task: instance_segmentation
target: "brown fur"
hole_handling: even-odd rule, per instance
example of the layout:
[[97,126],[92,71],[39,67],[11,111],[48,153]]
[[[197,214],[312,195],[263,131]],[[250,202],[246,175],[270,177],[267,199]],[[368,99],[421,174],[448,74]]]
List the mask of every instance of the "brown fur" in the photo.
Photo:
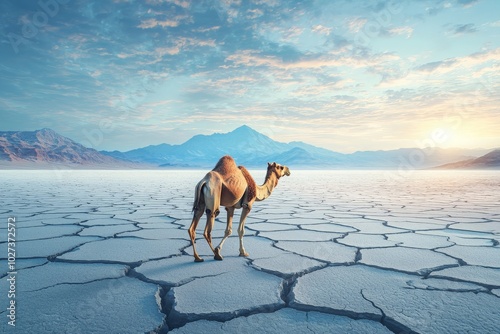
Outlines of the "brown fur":
[[216,165],[213,169],[213,171],[215,171],[222,175],[223,177],[237,171],[237,167],[235,162],[233,158],[230,156],[226,155],[219,159],[219,160]]
[[266,175],[265,180],[268,180],[271,176],[274,173],[276,176],[275,186],[276,186],[278,185],[278,181],[280,177],[280,174],[277,172],[276,167],[277,166],[275,162],[272,163],[274,164],[269,164],[268,166]]
[[238,166],[244,176],[247,183],[247,201],[249,202],[256,198],[257,190],[257,185],[253,178],[250,174],[248,170],[243,166]]

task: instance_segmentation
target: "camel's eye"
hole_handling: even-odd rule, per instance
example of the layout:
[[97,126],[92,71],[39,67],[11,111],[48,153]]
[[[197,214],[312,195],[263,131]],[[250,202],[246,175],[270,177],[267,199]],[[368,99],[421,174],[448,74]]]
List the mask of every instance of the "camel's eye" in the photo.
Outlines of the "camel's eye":
[[278,167],[282,170],[285,168],[282,166]]

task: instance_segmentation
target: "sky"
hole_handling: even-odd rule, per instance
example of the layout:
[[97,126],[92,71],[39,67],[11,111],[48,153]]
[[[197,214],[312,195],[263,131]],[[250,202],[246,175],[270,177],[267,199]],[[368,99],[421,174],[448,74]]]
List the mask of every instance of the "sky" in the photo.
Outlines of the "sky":
[[3,0],[0,4],[0,131],[30,131],[47,127],[86,146],[101,150],[128,150],[159,143],[180,144],[197,134],[225,133],[245,124],[279,142],[301,141],[339,152],[348,153],[360,150],[386,150],[404,147],[433,147],[500,148],[500,1],[494,0],[379,0],[340,1],[334,0],[213,0],[209,1],[167,0],[101,0]]

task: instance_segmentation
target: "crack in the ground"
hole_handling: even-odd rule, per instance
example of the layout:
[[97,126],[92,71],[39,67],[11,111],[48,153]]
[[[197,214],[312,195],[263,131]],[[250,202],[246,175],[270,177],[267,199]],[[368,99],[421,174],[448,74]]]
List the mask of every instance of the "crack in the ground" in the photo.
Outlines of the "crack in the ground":
[[431,250],[436,253],[441,254],[456,260],[458,262],[458,266],[464,266],[468,265],[468,263],[462,259],[451,255],[443,252],[440,252],[439,249],[453,247],[451,246],[447,246],[445,247],[436,247],[435,249]]
[[[434,270],[432,271],[428,272],[424,277],[423,275],[423,279],[429,279],[429,278],[441,280],[446,280],[454,282],[463,283],[467,283],[476,285],[484,288],[490,291],[490,293],[492,289],[500,289],[500,283],[499,285],[495,285],[479,282],[474,281],[461,278],[447,276],[445,275],[434,274],[434,277],[429,275],[433,274]],[[492,268],[480,266],[476,266],[491,269],[499,269],[497,268]],[[441,291],[457,291],[455,290],[447,290],[445,289]],[[437,290],[439,289],[435,289],[433,290]]]
[[307,269],[298,273],[289,274],[285,274],[252,266],[253,260],[249,260],[249,265],[252,269],[274,275],[283,279],[279,287],[279,295],[283,303],[276,303],[256,306],[254,307],[225,312],[220,312],[205,314],[191,314],[179,313],[174,309],[175,301],[175,297],[172,288],[188,283],[194,279],[221,275],[225,273],[214,275],[209,275],[201,277],[192,277],[187,281],[182,284],[171,285],[156,281],[150,279],[132,269],[128,272],[127,276],[135,277],[146,282],[159,284],[161,288],[159,295],[161,302],[161,311],[165,316],[165,323],[153,333],[166,333],[166,331],[181,327],[193,321],[202,320],[225,322],[242,316],[247,317],[251,315],[266,313],[272,313],[289,306],[293,287],[296,283],[298,278],[308,273],[322,269],[328,264]]
[[125,276],[122,276],[118,277],[107,277],[81,282],[61,282],[48,286],[33,290],[27,290],[23,292],[30,292],[28,293],[42,291],[51,288],[64,285],[83,285],[101,281],[117,279],[124,277]]
[[73,263],[80,264],[116,264],[129,266],[130,268],[134,268],[138,266],[143,263],[143,261],[129,262],[118,261],[110,260],[81,260],[67,259],[63,259],[55,257],[48,260],[51,262]]
[[162,297],[162,307],[161,312],[166,314],[166,320],[161,329],[164,331],[166,327],[170,330],[182,327],[188,323],[200,320],[223,322],[229,321],[239,317],[247,317],[251,315],[266,313],[273,313],[285,307],[282,303],[276,303],[257,306],[225,312],[217,312],[201,314],[187,313],[181,313],[175,310],[174,306],[175,304],[175,297],[172,289],[170,289],[164,293]]
[[375,304],[372,300],[368,299],[364,294],[363,289],[361,289],[360,293],[363,299],[370,303],[373,307],[380,311],[381,315],[382,315],[379,321],[383,325],[387,328],[392,332],[396,334],[418,334],[417,332],[397,321],[387,316],[383,309]]
[[392,271],[397,273],[401,273],[411,275],[422,277],[425,277],[431,273],[433,271],[457,267],[461,266],[458,264],[451,264],[439,266],[431,268],[424,268],[419,270],[413,271],[404,270],[400,269],[381,266],[373,264],[362,263],[362,265],[383,270]]
[[[22,271],[28,269],[30,269],[43,266],[49,263],[49,261],[46,261],[46,262],[39,264],[30,266],[17,269],[16,267],[16,272]],[[8,276],[8,272],[4,273],[5,274],[0,275],[0,279],[4,279],[3,278]],[[45,258],[23,258],[23,260],[34,259],[47,259]]]
[[361,261],[362,259],[362,257],[361,248],[357,248],[355,256],[355,258],[354,262],[357,263]]
[[199,276],[191,276],[176,283],[169,283],[165,281],[151,279],[139,272],[134,269],[138,267],[137,265],[135,268],[130,268],[127,274],[127,276],[135,278],[147,283],[151,283],[170,288],[182,286],[191,282],[197,279],[200,279],[220,276],[229,273],[227,272],[222,272],[215,274],[210,274]]
[[[104,238],[101,238],[101,240],[93,240],[87,241],[72,247],[66,250],[53,254],[50,255],[46,257],[48,261],[53,261],[58,257],[67,253],[71,252],[84,245],[88,243],[100,241],[104,240]],[[75,235],[76,236],[80,237],[81,236]],[[52,238],[50,239],[54,239],[56,238]]]

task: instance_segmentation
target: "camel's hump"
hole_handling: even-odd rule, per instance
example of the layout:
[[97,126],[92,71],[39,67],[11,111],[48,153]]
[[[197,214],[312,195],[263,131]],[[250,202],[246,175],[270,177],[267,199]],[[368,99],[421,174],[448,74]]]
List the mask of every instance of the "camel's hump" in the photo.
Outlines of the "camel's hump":
[[213,167],[213,171],[215,171],[223,175],[225,175],[228,173],[232,172],[237,168],[236,164],[234,160],[231,156],[227,155],[226,155],[222,157],[221,157],[214,168]]

